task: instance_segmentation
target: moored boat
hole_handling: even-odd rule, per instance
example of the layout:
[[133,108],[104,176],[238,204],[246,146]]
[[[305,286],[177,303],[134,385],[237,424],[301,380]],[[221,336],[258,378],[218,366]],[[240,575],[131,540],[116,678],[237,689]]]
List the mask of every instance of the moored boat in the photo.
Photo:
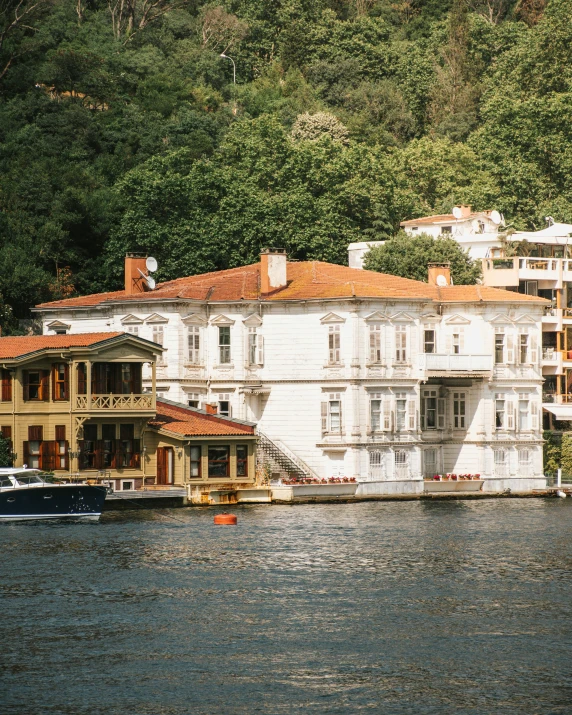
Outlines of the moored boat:
[[0,521],[54,520],[59,519],[88,520],[99,520],[106,494],[106,487],[81,484],[56,484],[45,481],[39,470],[22,468],[0,468]]

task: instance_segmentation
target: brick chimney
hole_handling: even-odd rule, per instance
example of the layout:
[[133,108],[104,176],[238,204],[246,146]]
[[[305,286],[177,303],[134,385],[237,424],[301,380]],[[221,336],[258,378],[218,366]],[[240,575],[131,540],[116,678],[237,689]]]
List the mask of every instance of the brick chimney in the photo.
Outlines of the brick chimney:
[[205,410],[208,414],[215,415],[217,414],[218,410],[218,408],[216,403],[206,403],[204,406]]
[[287,284],[287,259],[286,252],[282,249],[264,249],[261,254],[261,262],[260,289],[262,294],[267,294],[275,290],[285,287]]
[[125,259],[125,291],[127,295],[131,295],[144,292],[146,287],[142,276],[139,270],[147,275],[146,261],[147,255],[139,253],[127,253]]
[[450,270],[450,262],[435,262],[433,263],[428,263],[428,281],[429,285],[435,285],[441,287],[452,285]]
[[461,217],[464,218],[469,218],[472,212],[472,206],[470,205],[462,205],[459,207],[461,210]]

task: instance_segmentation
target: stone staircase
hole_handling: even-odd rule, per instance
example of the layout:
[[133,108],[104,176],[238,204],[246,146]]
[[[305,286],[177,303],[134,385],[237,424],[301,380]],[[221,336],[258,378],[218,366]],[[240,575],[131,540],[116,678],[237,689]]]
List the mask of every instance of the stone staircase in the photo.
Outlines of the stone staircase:
[[258,429],[257,458],[258,464],[263,465],[267,465],[272,479],[283,478],[299,480],[310,478],[317,478],[316,473],[281,442],[272,439]]

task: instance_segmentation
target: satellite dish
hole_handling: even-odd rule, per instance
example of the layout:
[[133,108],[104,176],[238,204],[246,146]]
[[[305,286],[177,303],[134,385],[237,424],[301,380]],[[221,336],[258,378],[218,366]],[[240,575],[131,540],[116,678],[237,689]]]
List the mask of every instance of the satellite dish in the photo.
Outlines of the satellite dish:
[[502,217],[500,213],[496,210],[493,210],[490,215],[490,217],[492,221],[495,225],[500,225],[502,221]]
[[443,275],[438,275],[436,279],[436,282],[437,286],[442,287],[446,287],[448,284],[446,277]]
[[158,266],[157,260],[153,257],[148,257],[146,260],[146,267],[149,272],[154,272],[157,270]]
[[149,290],[154,290],[156,286],[156,281],[152,277],[145,274],[139,268],[138,270],[142,278],[147,286]]
[[463,218],[462,217],[462,211],[460,207],[455,206],[454,208],[453,206],[452,213],[456,220]]

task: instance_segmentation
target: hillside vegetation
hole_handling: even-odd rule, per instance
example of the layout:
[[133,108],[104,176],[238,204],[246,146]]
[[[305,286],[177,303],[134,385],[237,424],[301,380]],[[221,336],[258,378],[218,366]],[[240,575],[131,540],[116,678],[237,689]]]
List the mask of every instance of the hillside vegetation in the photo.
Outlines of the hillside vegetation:
[[36,302],[120,287],[124,251],[145,249],[159,258],[159,279],[241,265],[255,260],[261,246],[285,247],[293,258],[345,262],[348,242],[392,236],[402,219],[450,209],[454,202],[499,209],[515,227],[542,228],[545,215],[572,222],[572,1],[566,0],[231,0],[207,4],[191,0],[0,0],[0,287],[4,330],[10,330],[10,311],[22,318]]

